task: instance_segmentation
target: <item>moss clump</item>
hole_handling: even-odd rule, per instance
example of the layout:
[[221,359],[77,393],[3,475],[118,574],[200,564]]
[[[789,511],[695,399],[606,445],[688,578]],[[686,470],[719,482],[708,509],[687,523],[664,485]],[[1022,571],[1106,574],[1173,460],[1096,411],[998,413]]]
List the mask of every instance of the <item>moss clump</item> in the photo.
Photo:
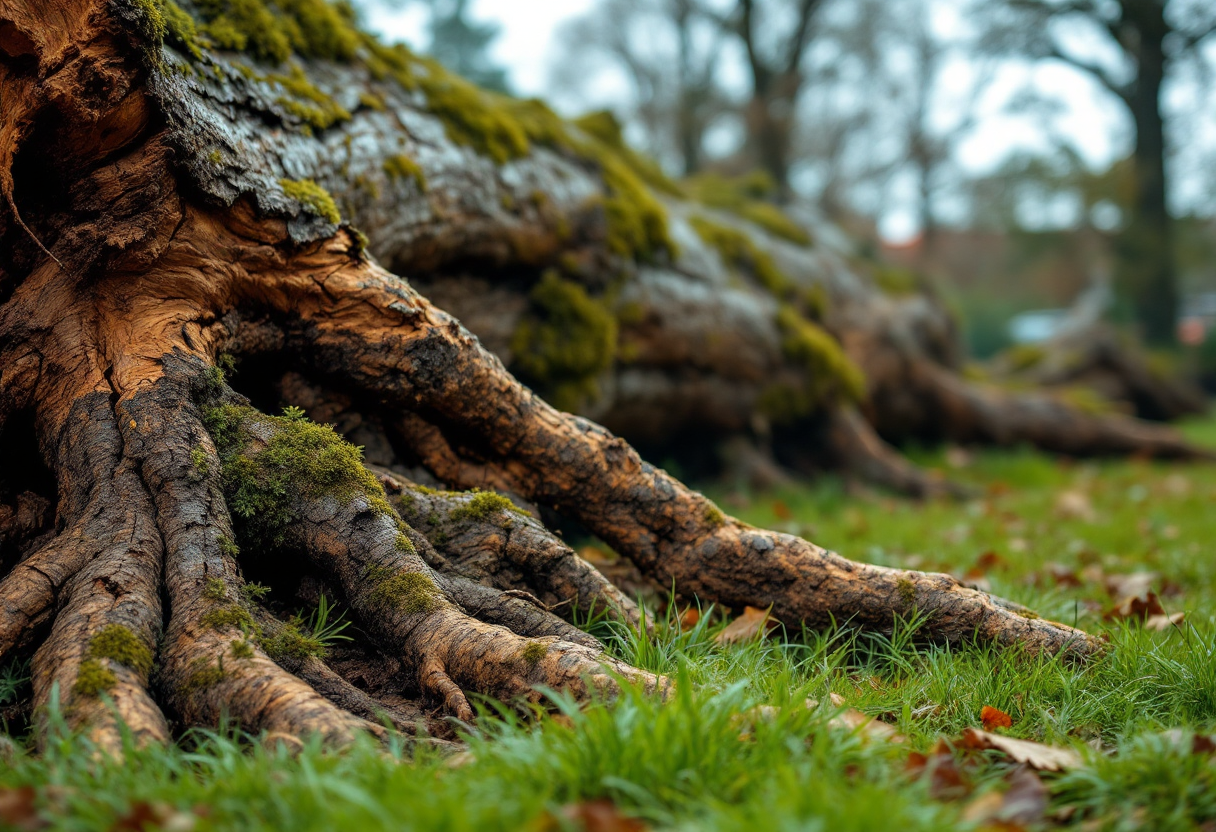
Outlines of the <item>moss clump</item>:
[[293,66],[289,74],[274,74],[266,76],[265,80],[278,84],[283,89],[285,94],[277,98],[276,102],[285,110],[305,123],[308,133],[313,129],[323,130],[335,124],[349,120],[351,116],[350,112],[340,105],[331,97],[311,83],[298,65]]
[[142,674],[146,674],[151,671],[153,663],[153,654],[150,648],[125,626],[117,624],[109,624],[90,639],[88,651],[89,657],[95,659],[106,658],[124,665]]
[[884,293],[894,296],[902,296],[914,294],[920,291],[922,287],[922,281],[919,275],[913,270],[896,266],[884,265],[875,269],[873,276],[876,284]]
[[408,615],[428,613],[439,607],[439,591],[427,575],[415,572],[399,573],[382,566],[368,567],[365,577],[373,585],[368,597],[373,604],[390,607]]
[[758,405],[761,411],[778,423],[787,423],[812,413],[830,399],[840,398],[858,402],[865,397],[865,381],[862,372],[847,356],[838,342],[825,330],[805,318],[792,307],[784,305],[778,309],[777,324],[782,336],[782,352],[786,358],[804,370],[805,379],[797,386],[780,382],[769,387],[761,395]]
[[191,451],[191,464],[196,474],[201,475],[205,475],[208,470],[208,459],[205,449],[200,445],[196,445]]
[[181,693],[186,694],[211,687],[223,681],[228,676],[222,664],[222,657],[213,664],[208,658],[199,657],[191,662],[190,671],[185,682],[182,687]]
[[241,594],[247,603],[252,603],[263,600],[270,592],[270,587],[255,583],[246,583],[241,588]]
[[760,250],[746,233],[714,221],[700,215],[693,215],[688,221],[700,238],[718,252],[728,267],[752,274],[768,292],[779,298],[787,298],[793,294],[793,283],[776,265],[768,254]]
[[653,160],[635,151],[625,142],[620,122],[611,111],[602,110],[589,113],[575,120],[574,125],[618,156],[634,173],[648,185],[656,190],[677,197],[685,197],[684,190],[664,174],[660,166]]
[[712,502],[707,499],[703,511],[703,518],[706,523],[712,526],[716,527],[724,525],[726,521],[726,515]]
[[607,244],[614,253],[641,261],[655,260],[661,252],[674,257],[677,253],[676,247],[669,236],[666,211],[645,185],[622,162],[610,155],[605,155],[600,159],[603,179],[608,191],[604,204],[608,229]]
[[916,599],[915,588],[911,581],[905,578],[897,579],[896,588],[901,600],[905,606],[910,606],[914,604]]
[[511,346],[516,368],[526,376],[545,385],[555,406],[564,409],[575,409],[581,402],[599,396],[597,377],[612,366],[617,351],[618,327],[616,319],[604,303],[591,298],[580,284],[563,278],[554,270],[547,270],[529,294],[535,313],[522,319],[513,335]]
[[526,514],[514,504],[508,497],[492,492],[477,492],[466,502],[450,511],[449,517],[454,520],[474,520],[485,521],[494,515],[504,511],[522,515]]
[[304,632],[297,621],[293,620],[279,627],[272,635],[261,640],[261,645],[269,657],[279,663],[290,662],[298,662],[310,657],[324,658],[327,652],[326,646],[317,638]]
[[[274,547],[282,545],[287,528],[296,518],[294,506],[301,500],[331,495],[345,504],[359,496],[366,498],[373,513],[396,517],[377,479],[363,466],[361,449],[344,441],[330,426],[317,424],[297,415],[272,417],[245,406],[222,405],[205,411],[205,421],[220,453],[222,480],[229,507],[242,524],[242,531],[263,545]],[[259,451],[249,452],[250,435],[247,430],[257,422],[273,429],[273,436]]]
[[328,222],[337,225],[340,221],[340,215],[332,196],[323,188],[310,179],[298,180],[280,179],[279,182],[288,198],[298,201],[310,212],[323,218]]
[[328,2],[324,0],[195,0],[202,22],[201,31],[220,49],[249,53],[262,60],[281,64],[294,53],[309,58],[321,58],[347,62],[353,60],[362,37],[354,25],[354,12],[348,4]]
[[256,633],[258,628],[252,616],[247,609],[236,604],[230,604],[210,611],[201,618],[201,623],[205,626],[215,629],[219,629],[228,627],[237,629],[246,634]]
[[399,154],[389,157],[383,164],[384,171],[390,180],[412,180],[420,191],[427,191],[427,185],[425,176],[421,168],[415,160],[403,154]]
[[201,594],[205,599],[219,601],[225,600],[227,596],[226,586],[223,580],[213,577],[207,577],[204,582],[204,588]]
[[694,199],[708,206],[731,212],[774,235],[803,246],[809,246],[812,242],[809,234],[786,215],[777,205],[770,201],[776,192],[775,184],[769,176],[761,171],[729,179],[716,174],[705,174],[689,179],[683,184]]
[[76,680],[72,688],[74,695],[95,697],[117,685],[117,679],[112,672],[99,661],[95,659],[87,659],[81,663]]
[[233,656],[239,659],[248,659],[254,657],[254,650],[252,644],[247,641],[243,640],[232,642],[230,650]]
[[531,641],[521,649],[521,657],[529,666],[534,667],[547,655],[548,647],[545,643],[537,641]]
[[224,556],[235,559],[240,555],[240,548],[235,542],[225,535],[220,535],[217,540],[220,551]]
[[1019,372],[1031,369],[1040,364],[1047,356],[1042,346],[1033,344],[1019,344],[1011,347],[1005,352],[1005,359],[1012,372]]
[[405,534],[399,533],[395,539],[395,546],[396,550],[405,554],[416,554],[416,549],[414,545]]

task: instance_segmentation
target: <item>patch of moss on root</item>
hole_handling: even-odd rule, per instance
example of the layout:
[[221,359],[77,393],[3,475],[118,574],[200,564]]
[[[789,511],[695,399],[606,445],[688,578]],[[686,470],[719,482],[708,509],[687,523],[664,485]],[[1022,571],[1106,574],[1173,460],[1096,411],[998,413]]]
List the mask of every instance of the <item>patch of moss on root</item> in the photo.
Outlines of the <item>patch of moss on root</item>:
[[104,692],[113,688],[117,683],[117,679],[111,671],[96,659],[87,659],[80,664],[77,677],[72,688],[73,693],[79,696],[96,697]]
[[475,520],[484,521],[502,512],[510,512],[520,515],[527,516],[525,512],[518,508],[508,497],[492,492],[479,492],[474,493],[466,502],[450,511],[449,515],[452,520]]
[[300,629],[299,623],[293,620],[278,627],[272,635],[261,639],[261,646],[269,657],[279,663],[304,660],[309,657],[324,658],[327,652],[326,646],[318,639]]
[[413,181],[420,191],[426,192],[427,188],[426,178],[421,168],[415,160],[403,154],[398,154],[387,158],[383,164],[383,170],[390,180],[395,181],[400,180]]
[[803,246],[810,246],[812,241],[808,232],[792,220],[771,200],[776,192],[775,182],[766,174],[758,171],[738,177],[729,178],[714,174],[703,174],[684,181],[685,190],[696,200],[707,206],[730,212],[758,226],[773,235]]
[[[281,546],[288,526],[297,519],[293,507],[302,499],[333,496],[345,505],[357,497],[365,498],[372,512],[397,519],[377,479],[363,466],[361,449],[343,440],[330,426],[320,425],[296,415],[269,416],[247,406],[223,405],[205,410],[205,422],[220,453],[222,481],[228,505],[239,522],[242,532],[262,546]],[[272,438],[256,452],[250,452],[251,428],[258,424],[273,428]]]
[[341,218],[337,206],[329,192],[310,179],[298,180],[280,179],[279,183],[287,197],[298,202],[308,211],[335,225],[341,222]]
[[689,218],[690,225],[706,244],[715,249],[729,268],[751,274],[769,293],[779,298],[789,298],[793,293],[794,287],[792,282],[776,265],[770,256],[758,248],[746,233],[714,221],[701,215],[694,215]]
[[117,624],[109,624],[90,639],[87,655],[92,659],[106,658],[124,665],[141,674],[146,675],[151,671],[153,664],[153,651],[127,627]]
[[579,283],[564,278],[555,270],[547,270],[528,296],[535,311],[521,320],[512,337],[511,346],[515,366],[523,375],[545,386],[555,407],[567,410],[576,409],[582,402],[599,396],[597,377],[613,365],[617,353],[618,327],[615,317],[604,302],[591,298]]
[[757,407],[776,423],[789,423],[814,412],[832,400],[861,401],[865,395],[865,380],[862,372],[845,353],[838,341],[823,328],[805,318],[791,306],[785,305],[779,308],[776,321],[782,337],[782,351],[786,359],[804,370],[804,378],[799,384],[777,383],[763,390]]
[[440,601],[439,590],[427,575],[417,572],[399,573],[385,567],[372,566],[366,571],[365,578],[372,586],[368,597],[373,604],[394,609],[406,615],[423,614],[433,611],[438,608]]

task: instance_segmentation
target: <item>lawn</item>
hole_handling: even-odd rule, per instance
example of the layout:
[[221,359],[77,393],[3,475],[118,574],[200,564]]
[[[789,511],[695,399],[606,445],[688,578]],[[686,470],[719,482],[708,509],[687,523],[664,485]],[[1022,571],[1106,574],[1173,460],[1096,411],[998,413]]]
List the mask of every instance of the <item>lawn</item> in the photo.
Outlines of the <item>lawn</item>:
[[[977,648],[940,649],[917,644],[914,622],[906,622],[888,639],[835,633],[783,633],[761,642],[719,647],[714,638],[727,621],[711,613],[683,632],[672,615],[648,638],[597,627],[616,655],[674,678],[677,694],[665,704],[629,691],[614,703],[577,707],[555,695],[554,714],[526,720],[490,705],[457,760],[365,744],[343,753],[268,747],[233,735],[191,735],[173,749],[131,750],[121,765],[94,759],[84,741],[53,729],[50,745],[40,757],[12,748],[0,766],[0,815],[68,829],[534,829],[584,828],[570,817],[609,809],[587,801],[609,798],[621,814],[657,828],[880,830],[963,828],[1216,829],[1216,760],[1192,734],[1216,733],[1216,467],[1135,462],[1063,463],[1029,451],[916,453],[917,461],[977,486],[972,501],[920,504],[869,493],[851,494],[836,480],[742,497],[708,489],[726,509],[749,522],[802,534],[851,557],[885,564],[956,572],[1049,617],[1110,635],[1110,651],[1086,666]],[[985,705],[1007,714],[1013,723],[1001,733],[1075,750],[1081,766],[1031,777],[998,752],[951,750],[938,743],[979,725]],[[1158,632],[1132,620],[1103,620],[1122,594],[1150,585],[1168,613],[1185,612],[1185,619]],[[839,724],[842,707],[878,717],[903,735],[902,743]],[[1188,425],[1192,438],[1216,446],[1216,420]],[[0,697],[20,687],[19,670],[0,677]],[[613,816],[601,829],[637,828]]]

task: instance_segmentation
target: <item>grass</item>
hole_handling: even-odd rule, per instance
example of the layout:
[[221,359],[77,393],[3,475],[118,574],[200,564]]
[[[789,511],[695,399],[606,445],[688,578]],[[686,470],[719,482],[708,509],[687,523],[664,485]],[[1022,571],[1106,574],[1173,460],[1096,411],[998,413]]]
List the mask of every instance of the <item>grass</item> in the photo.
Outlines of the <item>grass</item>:
[[[987,451],[962,468],[949,469],[945,452],[915,453],[918,461],[976,485],[983,495],[969,502],[918,504],[881,496],[851,495],[835,480],[741,498],[711,492],[725,509],[753,523],[785,528],[859,559],[965,573],[987,551],[1002,557],[983,577],[997,592],[1027,603],[1043,614],[1111,635],[1109,654],[1083,667],[978,647],[946,649],[918,645],[913,622],[885,637],[803,632],[723,649],[713,641],[725,617],[708,614],[684,633],[672,618],[659,621],[652,636],[631,635],[597,621],[590,624],[622,659],[675,678],[677,696],[664,704],[630,690],[613,705],[578,706],[554,694],[555,716],[532,714],[526,718],[490,703],[469,738],[470,759],[458,767],[428,752],[415,757],[367,744],[336,754],[311,745],[294,755],[228,731],[190,734],[174,748],[130,750],[123,766],[99,761],[51,715],[50,741],[40,757],[19,749],[0,765],[0,787],[35,786],[37,810],[61,829],[109,829],[124,818],[154,815],[195,829],[562,829],[562,805],[603,797],[659,829],[976,829],[964,816],[967,802],[934,800],[928,780],[905,773],[907,755],[977,724],[985,704],[1012,715],[1011,735],[1076,748],[1087,762],[1079,771],[1043,776],[1051,792],[1052,824],[1081,829],[1209,830],[1216,821],[1216,761],[1190,753],[1190,732],[1216,732],[1216,561],[1208,547],[1216,535],[1216,466],[1176,466],[1132,461],[1068,464],[1028,451]],[[1167,610],[1187,612],[1183,627],[1160,633],[1100,619],[1112,601],[1097,576],[1153,570]],[[875,740],[830,725],[829,692],[893,724],[909,739],[903,746]],[[978,794],[1002,787],[1010,765],[995,756],[979,756],[968,770]],[[1196,440],[1216,445],[1216,420],[1187,427]],[[759,719],[752,707],[774,705],[770,718]],[[1057,586],[1051,574],[1081,576]],[[808,710],[807,697],[826,704]],[[26,670],[10,673],[16,685]]]

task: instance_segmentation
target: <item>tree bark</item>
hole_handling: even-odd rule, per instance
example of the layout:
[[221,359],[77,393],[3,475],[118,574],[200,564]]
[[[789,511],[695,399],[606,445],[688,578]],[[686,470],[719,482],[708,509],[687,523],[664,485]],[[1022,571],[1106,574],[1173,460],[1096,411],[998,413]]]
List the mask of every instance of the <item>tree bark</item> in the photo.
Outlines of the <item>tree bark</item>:
[[[677,259],[661,254],[654,210],[632,223],[628,210],[651,199],[604,149],[595,157],[536,105],[484,99],[413,56],[383,48],[323,2],[267,12],[248,29],[150,0],[0,3],[0,186],[7,206],[0,216],[0,443],[7,451],[0,516],[0,658],[33,649],[34,705],[60,697],[67,721],[117,753],[124,722],[141,742],[165,742],[176,728],[234,718],[245,730],[318,735],[336,745],[417,716],[473,719],[467,693],[536,701],[541,685],[586,697],[629,681],[661,694],[669,683],[617,661],[570,621],[596,611],[636,626],[638,609],[537,521],[537,505],[579,522],[664,586],[726,607],[765,606],[789,626],[891,628],[897,618],[926,613],[923,636],[941,642],[984,642],[1085,658],[1100,648],[1098,640],[942,576],[856,564],[805,540],[748,527],[652,465],[602,426],[555,409],[514,378],[478,338],[381,263],[450,287],[444,275],[497,276],[486,290],[509,313],[510,286],[555,263],[629,302],[637,353],[607,374],[691,364],[702,371],[708,396],[761,390],[764,370],[796,394],[834,343],[773,296],[738,276],[738,289],[671,202],[672,230],[688,248]],[[1134,423],[1095,419],[1026,399],[989,400],[953,377],[937,310],[923,299],[878,299],[855,274],[833,272],[837,323],[876,385],[934,392],[937,410],[981,439],[1084,437],[1084,449],[1187,453],[1175,437]],[[320,588],[350,613],[362,634],[349,655],[336,653],[294,613]],[[725,347],[677,316],[653,320],[690,289],[689,311],[716,310],[725,331],[750,333]],[[607,403],[606,416],[678,400],[692,385],[676,377]],[[866,423],[847,410],[845,445],[880,459]],[[790,262],[838,262],[831,253],[772,244],[773,257]],[[218,41],[274,59],[280,44],[297,54],[278,68],[213,46]],[[746,421],[748,407],[723,396],[719,422]],[[305,413],[337,423],[367,448],[366,455]],[[599,321],[579,295],[559,287],[562,301]],[[894,384],[881,370],[899,356],[907,383]],[[694,416],[688,408],[658,431],[675,430]],[[773,311],[797,350],[786,356]]]

